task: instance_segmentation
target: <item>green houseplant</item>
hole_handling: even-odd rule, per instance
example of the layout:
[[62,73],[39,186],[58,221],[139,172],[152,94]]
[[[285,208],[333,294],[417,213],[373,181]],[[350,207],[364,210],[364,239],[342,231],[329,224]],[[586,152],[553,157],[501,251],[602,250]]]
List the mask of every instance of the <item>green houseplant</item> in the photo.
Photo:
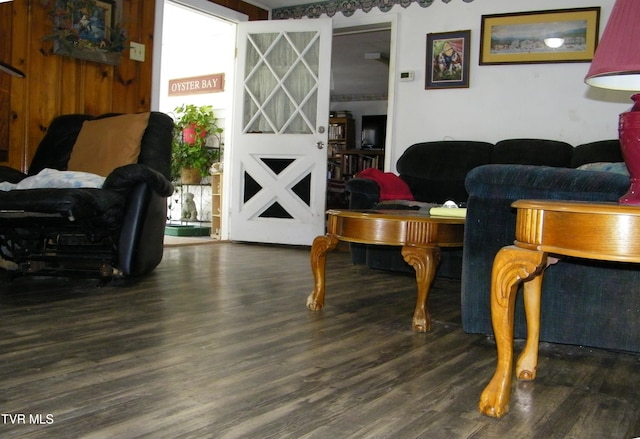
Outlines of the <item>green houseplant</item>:
[[[172,177],[176,180],[179,176],[183,183],[199,183],[199,179],[208,174],[212,164],[220,159],[220,151],[222,147],[222,136],[223,129],[219,127],[212,106],[198,106],[191,104],[184,104],[174,109],[174,120],[177,130],[172,147]],[[193,173],[198,181],[194,181],[186,175]],[[207,139],[213,138],[213,146],[207,145]]]

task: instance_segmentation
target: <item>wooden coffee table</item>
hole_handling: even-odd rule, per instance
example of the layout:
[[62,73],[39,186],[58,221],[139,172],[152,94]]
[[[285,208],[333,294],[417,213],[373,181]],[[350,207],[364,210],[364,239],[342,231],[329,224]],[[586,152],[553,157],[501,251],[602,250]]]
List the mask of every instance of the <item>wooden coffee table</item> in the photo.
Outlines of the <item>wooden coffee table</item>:
[[328,219],[327,234],[319,236],[314,239],[311,251],[311,265],[316,286],[307,299],[307,307],[311,310],[319,310],[324,306],[326,253],[335,248],[339,240],[356,243],[398,246],[402,246],[402,255],[405,261],[415,269],[417,284],[417,300],[412,323],[413,331],[425,332],[430,329],[431,321],[426,306],[427,296],[440,259],[440,247],[460,247],[463,243],[464,219],[453,217],[432,217],[427,213],[414,210],[327,210]]
[[[491,292],[491,313],[497,348],[497,366],[493,377],[482,393],[478,409],[487,416],[500,417],[508,412],[512,381],[514,307],[517,284],[524,281],[524,301],[527,324],[527,338],[525,347],[516,364],[516,377],[521,380],[535,380],[537,371],[540,313],[540,298],[543,273],[546,267],[559,261],[554,256],[563,255],[588,259],[640,263],[640,239],[637,232],[640,228],[640,206],[621,205],[614,203],[588,203],[584,202],[519,200],[512,204],[517,210],[515,245],[503,247],[495,257],[492,271]],[[597,326],[600,322],[585,322]]]

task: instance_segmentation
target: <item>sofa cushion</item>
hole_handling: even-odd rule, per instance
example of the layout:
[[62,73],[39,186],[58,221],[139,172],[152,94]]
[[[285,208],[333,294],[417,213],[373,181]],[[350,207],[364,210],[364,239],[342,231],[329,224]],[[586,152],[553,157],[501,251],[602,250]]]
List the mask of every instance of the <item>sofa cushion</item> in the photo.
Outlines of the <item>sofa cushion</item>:
[[607,140],[597,141],[579,145],[574,148],[571,160],[570,167],[575,168],[588,163],[601,162],[622,162],[623,159],[618,138],[617,139]]
[[140,151],[141,140],[148,124],[150,112],[145,113],[121,115],[105,118],[92,120],[84,122],[72,150],[67,169],[73,171],[81,171],[106,176],[115,168],[137,162]]
[[493,144],[480,141],[434,141],[415,144],[406,149],[398,160],[397,169],[402,179],[408,184],[415,199],[419,201],[438,203],[442,203],[449,199],[459,202],[466,201],[467,193],[464,187],[464,180],[468,172],[475,167],[489,163]]
[[553,140],[539,139],[520,138],[516,139],[508,139],[497,142],[492,154],[491,163],[498,164],[508,164],[531,165],[562,167],[569,167],[570,165],[573,152],[573,146],[565,142]]

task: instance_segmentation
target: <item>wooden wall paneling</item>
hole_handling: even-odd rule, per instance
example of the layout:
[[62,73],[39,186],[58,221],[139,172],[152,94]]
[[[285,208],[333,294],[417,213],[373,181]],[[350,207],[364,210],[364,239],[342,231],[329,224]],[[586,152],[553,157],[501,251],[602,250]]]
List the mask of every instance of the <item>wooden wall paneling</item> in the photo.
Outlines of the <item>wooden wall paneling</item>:
[[129,61],[129,51],[128,46],[132,40],[131,38],[137,36],[137,28],[135,24],[138,17],[137,11],[138,7],[137,1],[122,1],[122,18],[119,25],[126,28],[127,36],[125,43],[126,49],[121,53],[120,64],[114,70],[112,89],[112,97],[111,108],[117,112],[124,112],[125,108],[137,107],[136,100],[135,85],[132,80],[135,70]]
[[[146,45],[146,58],[144,62],[130,61],[128,48],[123,51],[120,65],[116,66],[56,55],[53,51],[53,41],[43,39],[52,33],[53,29],[50,12],[56,0],[17,0],[0,5],[0,60],[6,47],[11,49],[11,63],[26,73],[27,79],[11,78],[10,83],[11,110],[0,110],[0,120],[10,119],[8,135],[0,133],[0,142],[8,136],[9,148],[8,159],[0,163],[25,171],[50,121],[58,115],[73,113],[137,112],[149,110],[151,99],[153,36],[155,16],[155,0],[123,0],[122,26],[126,29],[128,42],[135,41]],[[249,15],[250,20],[267,19],[269,12],[239,0],[221,0],[214,2]]]
[[241,0],[207,0],[209,1],[245,14],[249,17],[249,20],[267,20],[269,15],[269,11],[263,9]]
[[12,64],[23,71],[27,77],[23,79],[11,79],[11,109],[9,129],[10,149],[7,165],[16,169],[26,170],[26,145],[28,141],[28,135],[27,128],[29,108],[27,98],[29,92],[30,84],[34,77],[34,73],[29,70],[30,61],[29,51],[30,19],[31,1],[14,1],[7,3],[12,9],[13,18],[10,39]]
[[129,56],[130,52],[128,47],[130,43],[139,41],[141,12],[142,6],[138,1],[128,1],[123,3],[122,20],[119,24],[127,29],[127,40],[125,41],[126,49],[122,52],[121,57],[120,65],[115,68],[113,87],[113,98],[112,107],[114,111],[125,112],[129,109],[138,108],[140,100],[139,97],[139,82],[136,80],[138,76],[138,62],[130,60]]
[[269,20],[269,12],[256,6],[241,1],[237,1],[238,5],[237,8],[232,8],[249,16],[251,20]]
[[140,18],[139,22],[140,30],[138,42],[145,44],[145,62],[143,63],[132,61],[138,68],[138,74],[136,79],[139,89],[139,106],[141,110],[149,108],[151,103],[153,64],[154,35],[155,17],[155,9],[154,2],[147,2],[139,1],[140,9],[144,12]]
[[31,30],[28,35],[26,51],[28,59],[28,92],[25,97],[27,106],[26,121],[27,137],[25,162],[29,163],[53,115],[59,112],[59,103],[62,97],[60,90],[60,68],[57,56],[52,55],[52,42],[44,39],[43,37],[52,33],[53,27],[50,16],[47,9],[42,7],[36,2],[32,7],[30,12]]
[[82,92],[85,88],[85,68],[84,64],[76,62],[74,59],[55,55],[51,52],[50,57],[55,61],[57,66],[56,77],[58,84],[57,110],[56,114],[62,114],[81,113],[84,106],[84,93]]
[[110,112],[113,110],[113,99],[114,71],[115,67],[111,65],[91,62],[87,61],[81,61],[85,66],[85,86],[83,90],[85,103],[84,108],[81,112],[94,115]]
[[[0,162],[8,162],[9,140],[10,101],[11,89],[11,83],[12,77],[4,73],[0,73],[0,121],[5,121],[8,123],[0,123]],[[0,5],[0,61],[11,64],[11,50],[12,14],[12,8],[7,2]]]
[[122,54],[121,64],[115,71],[114,94],[115,100],[113,104],[114,111],[122,111],[137,112],[146,111],[150,108],[152,71],[153,36],[155,7],[142,1],[138,0],[124,3],[123,10],[123,24],[127,29],[127,37],[126,46],[133,42],[145,44],[145,62],[130,60],[130,51],[128,47]]

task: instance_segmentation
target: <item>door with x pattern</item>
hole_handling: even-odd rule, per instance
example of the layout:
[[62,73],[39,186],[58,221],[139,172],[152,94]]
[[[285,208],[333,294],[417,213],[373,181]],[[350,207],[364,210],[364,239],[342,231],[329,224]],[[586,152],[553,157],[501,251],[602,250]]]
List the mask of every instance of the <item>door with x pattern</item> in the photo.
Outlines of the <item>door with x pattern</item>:
[[231,193],[229,225],[230,240],[300,245],[310,245],[314,237],[324,233],[326,192],[327,154],[326,149],[329,106],[329,87],[332,26],[330,18],[313,20],[290,20],[241,23],[238,30],[238,53],[234,100],[234,124],[231,148]]

